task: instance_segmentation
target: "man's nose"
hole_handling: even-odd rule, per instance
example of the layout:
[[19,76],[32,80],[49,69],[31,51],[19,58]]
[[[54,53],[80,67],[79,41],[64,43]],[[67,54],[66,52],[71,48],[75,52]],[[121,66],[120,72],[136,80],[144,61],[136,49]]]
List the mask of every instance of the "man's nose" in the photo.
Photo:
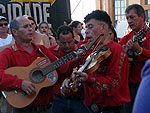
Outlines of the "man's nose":
[[87,30],[86,28],[85,33],[88,34],[88,29]]
[[31,31],[32,30],[33,30],[32,26],[29,25],[28,29]]
[[130,19],[129,17],[127,20],[128,23],[131,23],[132,21],[131,17]]

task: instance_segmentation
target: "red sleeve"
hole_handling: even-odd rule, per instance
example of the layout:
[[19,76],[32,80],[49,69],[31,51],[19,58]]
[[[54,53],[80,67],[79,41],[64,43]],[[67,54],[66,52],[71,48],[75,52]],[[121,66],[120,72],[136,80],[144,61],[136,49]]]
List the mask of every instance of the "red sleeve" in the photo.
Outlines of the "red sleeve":
[[143,51],[141,55],[139,56],[138,56],[137,60],[138,62],[145,61],[149,59],[150,59],[150,49],[144,49],[143,47]]
[[137,59],[138,62],[144,61],[144,62],[149,59],[150,59],[150,31],[148,31],[148,33],[146,35],[146,40],[144,40],[142,46],[143,50],[142,53]]
[[17,78],[10,74],[7,74],[3,71],[6,69],[9,67],[10,67],[12,59],[13,59],[11,53],[11,51],[7,49],[5,49],[0,55],[0,90],[6,90],[14,88],[21,88],[21,85],[23,80],[18,78]]
[[130,33],[125,36],[118,42],[121,46],[126,45],[126,44],[128,41],[128,40],[132,39],[132,38],[134,34],[134,32],[132,30]]

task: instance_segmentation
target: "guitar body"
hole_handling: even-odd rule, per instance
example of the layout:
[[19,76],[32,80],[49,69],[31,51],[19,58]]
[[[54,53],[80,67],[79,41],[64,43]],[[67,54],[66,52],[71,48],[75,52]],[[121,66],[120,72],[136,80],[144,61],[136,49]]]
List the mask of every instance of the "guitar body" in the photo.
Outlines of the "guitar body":
[[31,81],[34,85],[36,89],[36,94],[31,96],[28,95],[20,89],[16,89],[2,92],[4,96],[10,105],[16,108],[23,108],[27,106],[32,103],[38,94],[41,89],[45,87],[48,87],[53,85],[57,82],[58,76],[56,70],[53,71],[48,73],[49,74],[44,75],[44,71],[42,70],[41,69],[45,67],[50,64],[51,64],[49,60],[44,58],[45,57],[39,57],[41,58],[37,58],[30,66],[26,67],[12,67],[5,70],[5,73],[11,74],[18,78]]

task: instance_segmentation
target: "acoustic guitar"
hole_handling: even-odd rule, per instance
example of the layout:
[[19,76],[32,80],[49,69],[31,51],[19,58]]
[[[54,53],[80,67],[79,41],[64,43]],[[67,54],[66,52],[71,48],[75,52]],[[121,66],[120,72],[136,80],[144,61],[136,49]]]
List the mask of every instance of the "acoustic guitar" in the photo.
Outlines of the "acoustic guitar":
[[[145,38],[143,37],[145,37],[148,30],[149,30],[149,26],[148,28],[144,28],[140,30],[137,34],[133,36],[132,41],[135,42],[139,42],[140,46],[141,45],[143,41],[141,40]],[[129,50],[126,45],[122,46],[124,47],[124,49],[127,54],[129,58],[135,58],[139,55],[134,51],[133,52],[130,48]]]
[[[32,64],[26,67],[12,67],[5,70],[5,73],[11,74],[18,78],[31,81],[34,85],[36,88],[36,94],[31,96],[27,95],[23,90],[19,89],[10,90],[6,91],[2,91],[3,96],[4,96],[10,105],[16,108],[23,108],[27,106],[32,103],[38,94],[41,89],[45,87],[48,87],[53,85],[57,82],[58,76],[56,70],[59,67],[72,59],[76,57],[76,56],[75,52],[72,52],[70,53],[56,61],[52,63],[47,59],[44,57],[40,57],[35,60]],[[87,50],[89,45],[87,44],[85,44],[85,45],[80,48],[86,50]]]

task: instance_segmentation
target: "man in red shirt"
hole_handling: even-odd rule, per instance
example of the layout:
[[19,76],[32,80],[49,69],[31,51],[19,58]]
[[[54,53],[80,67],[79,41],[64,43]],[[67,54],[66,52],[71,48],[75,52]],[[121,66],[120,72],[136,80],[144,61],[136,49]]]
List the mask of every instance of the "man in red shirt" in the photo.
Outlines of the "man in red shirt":
[[[119,43],[122,45],[126,45],[127,48],[133,51],[134,55],[128,53],[130,52],[128,50],[127,52],[130,58],[129,63],[130,63],[129,76],[129,87],[130,91],[131,101],[126,107],[127,111],[127,113],[132,113],[132,108],[136,94],[138,88],[141,81],[141,71],[144,65],[146,60],[150,58],[150,32],[147,28],[146,24],[145,23],[145,12],[142,6],[141,6],[137,4],[133,4],[133,5],[128,6],[125,12],[127,21],[129,25],[132,30],[132,31],[121,39]],[[142,36],[142,39],[140,39],[141,37],[139,36],[138,38],[137,34],[141,34],[139,33],[144,34],[145,32],[145,36]],[[140,31],[141,29],[145,30],[142,28],[145,28],[147,32]],[[137,39],[138,40],[134,42],[133,39]],[[139,41],[138,39],[139,37]]]
[[[32,35],[33,29],[32,31],[32,26],[28,19],[24,17],[19,17],[17,18],[11,22],[10,26],[10,30],[12,34],[15,39],[15,45],[9,48],[6,48],[0,55],[1,62],[0,63],[0,90],[6,90],[20,89],[25,92],[25,96],[31,97],[35,95],[35,93],[38,93],[34,101],[28,106],[27,107],[18,109],[16,108],[13,109],[13,113],[40,113],[50,113],[50,109],[51,103],[53,99],[53,92],[51,87],[47,87],[43,88],[38,92],[37,91],[38,87],[36,87],[36,82],[37,82],[41,80],[46,80],[41,78],[41,74],[37,72],[38,75],[29,77],[27,70],[24,70],[26,71],[21,73],[26,73],[30,80],[23,79],[18,77],[18,78],[10,74],[5,73],[4,70],[9,69],[7,68],[18,66],[22,67],[26,67],[32,64],[33,62],[34,61],[40,57],[45,57],[45,59],[36,63],[37,68],[41,69],[40,71],[42,71],[42,66],[46,65],[48,61],[49,62],[53,62],[57,60],[57,59],[48,49],[41,45],[36,45],[30,41],[32,41]],[[59,72],[66,70],[67,70],[67,66],[65,66],[65,64],[56,70]],[[55,78],[54,80],[49,72],[48,76],[48,83],[52,82],[53,80],[56,81]],[[57,76],[54,73],[54,78]],[[65,63],[67,65],[71,64],[68,62],[69,64]],[[47,70],[45,68],[45,70],[42,74]],[[38,77],[36,79],[36,76],[40,76]],[[17,99],[16,98],[16,103],[17,103]],[[34,75],[34,73],[31,74]],[[24,102],[25,101],[21,102],[24,103]]]
[[[58,71],[58,80],[54,88],[52,89],[54,89],[53,94],[54,92],[54,101],[52,105],[52,113],[88,113],[87,107],[84,105],[83,98],[83,90],[82,86],[78,91],[74,93],[70,93],[66,96],[62,95],[60,91],[60,87],[65,78],[70,78],[71,75],[73,70],[73,63],[72,66],[67,67],[68,69],[68,71],[66,72],[62,71],[59,73]],[[57,43],[58,45],[50,47],[49,50],[58,58],[60,58],[76,50],[77,48],[76,44],[74,42],[74,36],[72,28],[68,26],[63,26],[65,25],[61,26],[60,26],[57,31]],[[82,51],[81,49],[78,51]]]
[[[84,99],[85,104],[89,107],[92,113],[124,113],[124,103],[130,102],[130,98],[128,84],[128,74],[129,70],[128,65],[128,58],[125,52],[122,47],[118,44],[111,40],[109,33],[110,28],[112,23],[110,18],[108,14],[104,11],[100,10],[96,10],[89,14],[85,17],[86,33],[88,40],[88,41],[92,42],[99,38],[99,45],[98,43],[95,51],[92,51],[97,53],[92,55],[96,55],[95,58],[100,58],[99,60],[103,59],[103,60],[99,62],[97,67],[94,72],[89,72],[88,74],[84,72],[74,70],[72,77],[74,78],[77,74],[80,78],[80,82],[81,80],[83,82],[84,90],[85,94]],[[69,80],[65,80],[62,85],[62,90],[65,94],[70,88],[68,84]],[[102,51],[102,50],[110,52],[110,55],[105,59],[101,54],[97,57],[97,54]],[[91,65],[95,63],[91,61]],[[91,57],[95,57],[93,56],[91,55]],[[90,51],[89,54],[91,53]]]

